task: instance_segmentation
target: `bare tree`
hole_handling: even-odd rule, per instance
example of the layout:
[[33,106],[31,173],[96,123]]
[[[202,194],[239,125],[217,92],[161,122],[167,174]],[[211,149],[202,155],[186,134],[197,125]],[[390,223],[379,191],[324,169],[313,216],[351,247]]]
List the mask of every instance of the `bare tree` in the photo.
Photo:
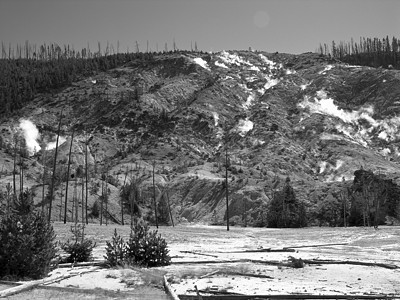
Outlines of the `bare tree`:
[[53,198],[54,189],[56,173],[57,160],[58,148],[59,138],[60,134],[61,126],[63,115],[63,108],[60,113],[60,117],[58,125],[57,135],[55,151],[53,166],[53,171],[51,184],[49,202],[50,200],[49,207],[48,221],[50,224],[51,218],[51,214]]
[[[86,224],[88,224],[88,185],[88,175],[89,171],[88,166],[88,144],[87,133],[85,129],[85,179],[86,183],[85,198],[85,212]],[[119,45],[119,42],[118,43]]]
[[226,208],[227,226],[227,231],[229,231],[229,197],[228,192],[229,194],[228,183],[228,152],[227,145],[225,145],[225,178],[226,202]]
[[158,229],[158,222],[157,205],[156,196],[155,179],[155,161],[153,161],[153,177],[153,190],[154,204],[155,220],[156,226]]
[[66,223],[67,217],[67,206],[68,200],[67,202],[68,196],[68,189],[70,174],[70,168],[71,158],[72,148],[74,136],[75,130],[73,129],[71,137],[71,141],[69,150],[68,159],[67,172],[66,181],[65,200],[64,206],[65,204],[64,211],[64,224]]

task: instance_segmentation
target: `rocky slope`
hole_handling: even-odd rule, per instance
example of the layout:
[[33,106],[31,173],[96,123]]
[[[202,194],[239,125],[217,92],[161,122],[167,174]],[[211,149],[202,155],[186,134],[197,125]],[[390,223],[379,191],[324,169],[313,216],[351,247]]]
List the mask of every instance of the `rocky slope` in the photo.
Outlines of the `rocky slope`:
[[[75,130],[72,160],[72,175],[85,161],[85,142],[88,138],[88,160],[91,170],[91,185],[101,185],[103,171],[107,166],[108,174],[114,178],[109,180],[110,198],[109,210],[119,219],[119,187],[131,178],[140,178],[144,199],[152,199],[152,172],[154,163],[158,200],[167,189],[175,217],[182,221],[221,222],[226,214],[224,180],[225,147],[229,148],[229,190],[230,216],[241,220],[244,210],[256,220],[261,208],[289,176],[299,198],[306,203],[310,211],[326,197],[337,197],[344,185],[352,181],[354,171],[361,168],[384,174],[395,181],[398,179],[400,134],[397,128],[400,119],[397,115],[400,109],[400,71],[353,66],[312,53],[297,55],[244,51],[225,51],[210,54],[192,53],[173,53],[154,56],[147,60],[134,60],[119,68],[84,79],[63,90],[38,95],[34,101],[9,118],[3,118],[0,124],[3,146],[0,156],[2,166],[1,187],[12,180],[12,151],[5,150],[12,142],[13,127],[18,128],[21,119],[28,119],[37,126],[41,135],[54,142],[59,118],[63,113],[61,132],[63,139],[58,153],[59,173],[66,171],[71,133]],[[43,163],[50,169],[54,150],[47,150],[44,158],[41,151],[26,159],[25,186],[36,188],[36,203],[41,201]],[[56,200],[53,213],[54,219],[58,218],[61,200]],[[28,140],[32,153],[40,146]],[[89,207],[98,197],[92,194],[89,198]],[[74,193],[74,183],[70,183],[70,194],[71,200]],[[60,199],[61,186],[57,186],[56,199]]]

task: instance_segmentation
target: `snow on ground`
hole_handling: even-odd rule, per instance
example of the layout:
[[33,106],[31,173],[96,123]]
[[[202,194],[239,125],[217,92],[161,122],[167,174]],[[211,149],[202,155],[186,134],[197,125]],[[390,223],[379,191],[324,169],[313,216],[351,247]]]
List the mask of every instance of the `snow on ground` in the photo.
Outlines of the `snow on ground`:
[[323,161],[321,162],[320,162],[319,166],[320,170],[319,172],[320,174],[324,172],[326,168],[327,164],[327,162]]
[[286,75],[296,74],[296,71],[294,70],[286,69],[285,73],[286,71]]
[[[129,268],[109,269],[97,269],[92,267],[59,268],[52,271],[50,278],[73,273],[78,276],[52,284],[53,286],[87,288],[93,289],[100,288],[123,292],[135,290],[137,284],[145,283],[146,274],[161,276],[166,273],[167,278],[171,278],[172,289],[178,294],[196,294],[194,286],[201,290],[212,289],[250,295],[270,295],[296,293],[316,295],[334,295],[366,295],[371,294],[400,295],[400,270],[381,267],[349,264],[305,264],[304,268],[295,268],[268,264],[268,262],[287,262],[289,256],[309,261],[313,259],[378,263],[388,264],[400,267],[399,255],[400,247],[400,227],[392,226],[380,226],[378,230],[364,227],[337,228],[327,227],[313,227],[294,229],[244,228],[231,226],[229,233],[224,226],[206,226],[197,224],[193,226],[178,225],[174,227],[160,226],[158,232],[167,240],[172,262],[170,266],[148,269]],[[110,240],[115,228],[122,237],[130,236],[130,226],[113,225],[108,227],[90,224],[85,229],[86,237],[96,239],[97,245],[94,252],[94,260],[102,260],[105,253],[105,241]],[[295,252],[255,252],[247,253],[242,251],[250,250],[291,248],[298,246]],[[56,221],[53,225],[58,236],[68,236],[65,224]],[[134,284],[129,286],[121,280],[128,280]],[[87,270],[92,272],[84,274]]]
[[215,63],[214,64],[219,67],[227,69],[230,69],[223,63],[218,62],[220,61],[215,61]]
[[259,67],[253,65],[253,66],[250,67],[249,70],[260,72],[260,71]]
[[[55,148],[56,146],[56,141],[55,141],[48,143],[46,146],[46,150],[50,150]],[[59,146],[66,142],[66,138],[62,136],[59,137],[58,146]]]
[[212,112],[214,120],[215,127],[216,126],[218,126],[219,118],[219,117],[218,113],[214,112]]
[[[264,261],[287,261],[289,256],[310,260],[316,259],[327,260],[377,262],[398,265],[399,237],[400,231],[399,227],[386,227],[376,230],[369,228],[311,228],[290,230],[286,229],[263,229],[249,228],[245,230],[241,228],[232,227],[229,235],[220,235],[221,227],[212,227],[208,229],[204,227],[193,227],[192,230],[201,232],[203,243],[193,242],[195,236],[190,240],[184,240],[184,250],[193,252],[184,254],[180,248],[172,247],[170,253],[181,257],[175,260],[188,262],[187,264],[165,267],[168,272],[167,277],[172,278],[172,287],[176,294],[196,294],[194,285],[199,289],[204,297],[207,289],[250,295],[287,294],[293,293],[317,295],[344,295],[385,294],[400,295],[400,288],[399,269],[390,269],[386,268],[348,264],[324,264],[316,265],[306,264],[304,268],[294,268],[269,265],[264,263],[240,262],[213,264],[190,264],[189,262],[199,261],[244,260],[248,259]],[[269,248],[276,249],[298,245],[302,246],[307,244],[311,246],[299,248],[294,253],[276,252],[266,252],[240,253],[235,251]],[[310,245],[338,243],[343,245],[335,245],[315,247]],[[206,231],[210,234],[215,234],[215,240],[211,241],[206,235]],[[239,232],[244,233],[239,238]]]
[[324,69],[324,70],[321,71],[317,73],[320,74],[325,74],[325,72],[330,70],[335,67],[332,65],[326,65]]
[[243,107],[246,109],[248,109],[251,105],[255,99],[255,95],[254,92],[251,92],[250,95],[249,94],[247,100],[243,105]]
[[231,65],[235,65],[239,66],[244,65],[251,66],[253,65],[246,61],[236,53],[232,54],[226,51],[221,51],[218,57],[226,64]]
[[238,125],[237,129],[239,132],[239,136],[240,134],[243,138],[245,136],[247,132],[253,129],[254,123],[247,118],[244,120],[240,120]]
[[270,76],[266,76],[265,78],[267,81],[264,86],[264,89],[267,90],[276,85],[279,83],[279,80],[275,78],[274,79],[269,77]]
[[306,84],[302,84],[304,85],[300,85],[301,89],[304,90],[306,89],[308,85]]
[[368,147],[368,142],[370,142],[370,138],[365,133],[365,131],[362,131],[356,132],[351,125],[347,125],[338,124],[335,126],[337,131],[342,133],[343,134],[347,137],[349,141],[359,144],[365,147]]
[[210,69],[206,61],[201,58],[195,58],[193,59],[195,63],[199,65],[205,69],[210,70]]
[[262,60],[262,61],[268,65],[270,69],[276,69],[277,67],[276,68],[276,63],[271,60],[270,60],[262,54],[259,54],[259,56]]
[[388,148],[385,148],[381,150],[380,153],[380,154],[384,156],[388,156],[391,152],[392,151]]

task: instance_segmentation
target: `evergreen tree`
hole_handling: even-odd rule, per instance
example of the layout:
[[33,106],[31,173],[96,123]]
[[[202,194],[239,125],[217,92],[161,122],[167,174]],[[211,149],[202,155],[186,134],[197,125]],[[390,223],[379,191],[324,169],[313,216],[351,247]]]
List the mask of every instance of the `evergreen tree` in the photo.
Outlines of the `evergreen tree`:
[[307,225],[305,208],[303,204],[297,200],[294,190],[290,183],[290,179],[288,176],[282,190],[275,193],[275,194],[268,208],[267,221],[268,227],[279,228],[286,228],[303,227]]

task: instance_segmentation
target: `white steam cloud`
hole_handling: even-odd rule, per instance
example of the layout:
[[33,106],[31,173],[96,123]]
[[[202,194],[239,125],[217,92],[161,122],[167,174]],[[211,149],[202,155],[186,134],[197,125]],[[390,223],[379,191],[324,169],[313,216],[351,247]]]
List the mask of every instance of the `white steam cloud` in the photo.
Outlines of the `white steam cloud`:
[[[41,150],[38,140],[40,138],[40,134],[39,131],[36,126],[32,121],[25,119],[21,119],[19,125],[19,129],[20,127],[23,137],[24,137],[29,155],[33,155],[37,152]],[[48,142],[45,149],[48,150],[54,149],[56,146],[56,141]],[[59,142],[58,144],[59,146],[65,142],[66,142],[66,138],[61,136],[59,138]]]
[[[324,90],[316,91],[316,96],[312,101],[308,95],[304,99],[299,105],[301,108],[309,108],[311,113],[318,113],[339,118],[345,123],[352,126],[346,126],[346,130],[344,130],[344,126],[337,126],[337,129],[346,135],[357,139],[360,143],[365,145],[365,141],[371,140],[373,131],[378,132],[377,137],[382,140],[391,141],[400,138],[400,133],[399,129],[400,125],[400,117],[394,117],[387,119],[379,120],[373,119],[374,110],[373,106],[368,106],[362,107],[358,110],[354,111],[345,111],[337,107],[334,102],[334,99],[328,98],[327,94]],[[362,120],[368,122],[369,126],[360,126],[360,121]]]
[[27,149],[30,155],[32,155],[36,152],[40,150],[41,148],[37,140],[40,136],[39,131],[35,125],[30,120],[22,119],[20,122],[19,126],[21,129],[26,143]]

